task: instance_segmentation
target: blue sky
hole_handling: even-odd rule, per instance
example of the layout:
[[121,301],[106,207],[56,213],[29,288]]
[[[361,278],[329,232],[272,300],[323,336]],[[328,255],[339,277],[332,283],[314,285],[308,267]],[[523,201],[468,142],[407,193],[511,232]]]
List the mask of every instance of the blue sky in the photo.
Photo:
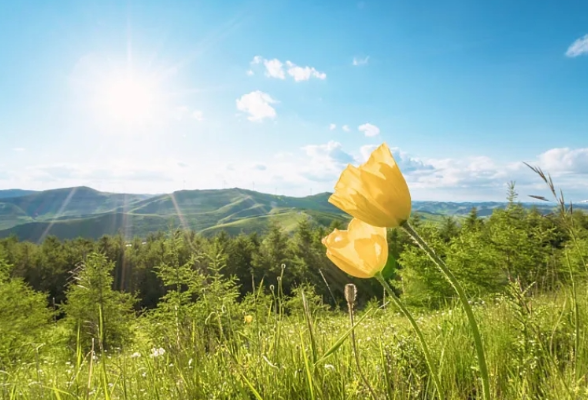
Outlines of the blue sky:
[[521,196],[545,193],[542,183],[521,163],[525,161],[548,170],[572,200],[588,200],[588,3],[577,1],[420,1],[210,1],[53,1],[0,2],[0,188],[44,189],[87,185],[103,191],[157,193],[185,189],[239,187],[296,196],[331,190],[346,163],[360,164],[377,144],[388,143],[407,178],[414,200],[504,200],[506,182],[515,180]]

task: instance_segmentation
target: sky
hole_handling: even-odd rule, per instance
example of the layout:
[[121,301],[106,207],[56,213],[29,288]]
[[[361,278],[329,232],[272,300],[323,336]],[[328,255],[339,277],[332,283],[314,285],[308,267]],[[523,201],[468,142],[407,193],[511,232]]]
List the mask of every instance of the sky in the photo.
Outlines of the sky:
[[504,0],[477,2],[465,0],[423,1],[273,0],[59,1],[0,1],[0,189],[18,188],[40,190],[86,185],[107,192],[160,193],[186,189],[243,188],[275,194],[301,196],[332,190],[346,164],[362,164],[377,145],[387,143],[407,180],[414,200],[462,201],[505,200],[507,182],[514,181],[521,200],[528,200],[528,194],[546,195],[546,186],[523,162],[545,169],[572,202],[588,199],[588,2],[573,0],[552,1]]

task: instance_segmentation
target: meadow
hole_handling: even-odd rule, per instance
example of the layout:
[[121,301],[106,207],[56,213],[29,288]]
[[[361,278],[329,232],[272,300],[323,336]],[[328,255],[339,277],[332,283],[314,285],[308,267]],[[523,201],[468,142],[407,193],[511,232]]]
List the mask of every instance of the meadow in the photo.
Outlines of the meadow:
[[[389,261],[383,275],[413,315],[429,347],[441,391],[437,392],[417,336],[408,322],[375,279],[352,278],[330,263],[320,239],[341,224],[337,220],[328,228],[302,218],[293,233],[285,233],[276,222],[263,234],[201,236],[191,232],[172,229],[128,242],[121,236],[105,236],[98,240],[59,240],[50,236],[41,244],[20,241],[13,237],[0,240],[0,399],[389,399],[482,399],[479,367],[468,320],[450,284],[401,229],[388,229]],[[415,212],[410,221],[450,268],[464,288],[479,325],[487,360],[492,399],[588,399],[588,287],[585,283],[588,255],[588,215],[557,203],[551,216],[521,206],[511,185],[507,208],[481,219],[474,210],[459,222],[449,216],[436,223],[421,221]],[[344,294],[347,283],[356,285],[357,297],[347,301]]]

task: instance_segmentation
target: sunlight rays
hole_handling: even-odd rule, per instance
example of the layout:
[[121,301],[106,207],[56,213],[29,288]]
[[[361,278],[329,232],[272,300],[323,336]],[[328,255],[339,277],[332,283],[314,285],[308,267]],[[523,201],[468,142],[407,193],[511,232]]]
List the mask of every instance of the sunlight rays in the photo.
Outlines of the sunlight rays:
[[76,192],[80,188],[75,187],[70,190],[67,196],[64,200],[56,214],[50,221],[49,225],[47,227],[38,239],[37,244],[43,243],[45,239],[48,235],[51,229],[54,225],[56,220],[60,217]]
[[175,196],[175,192],[170,194],[170,198],[176,211],[176,214],[184,231],[188,231],[190,229],[189,225],[186,221],[183,213],[179,206],[179,205]]

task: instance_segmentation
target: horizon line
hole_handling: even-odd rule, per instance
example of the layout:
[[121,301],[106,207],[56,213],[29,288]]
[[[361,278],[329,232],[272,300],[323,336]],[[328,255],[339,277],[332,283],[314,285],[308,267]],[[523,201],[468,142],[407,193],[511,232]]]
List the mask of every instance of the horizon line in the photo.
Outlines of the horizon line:
[[[278,197],[303,198],[314,197],[325,194],[329,195],[333,193],[328,191],[302,196],[298,196],[277,194],[273,194],[245,188],[235,187],[226,188],[188,189],[182,189],[171,192],[146,193],[122,192],[102,191],[86,185],[66,187],[59,187],[43,190],[18,188],[0,189],[0,192],[9,191],[22,191],[40,193],[51,191],[66,190],[71,190],[85,188],[92,190],[99,193],[108,194],[128,195],[147,196],[154,197],[168,195],[181,192],[208,191],[219,191],[238,190],[251,192]],[[412,202],[426,202],[449,203],[459,204],[470,203],[509,203],[505,200],[500,201],[494,200],[471,200],[455,201],[433,200],[412,200]],[[535,200],[523,201],[519,199],[518,203],[527,204],[544,204],[549,202]],[[576,201],[575,204],[588,204],[588,200]],[[16,197],[23,197],[28,195],[22,196],[13,196]],[[3,200],[0,197],[0,202]]]

